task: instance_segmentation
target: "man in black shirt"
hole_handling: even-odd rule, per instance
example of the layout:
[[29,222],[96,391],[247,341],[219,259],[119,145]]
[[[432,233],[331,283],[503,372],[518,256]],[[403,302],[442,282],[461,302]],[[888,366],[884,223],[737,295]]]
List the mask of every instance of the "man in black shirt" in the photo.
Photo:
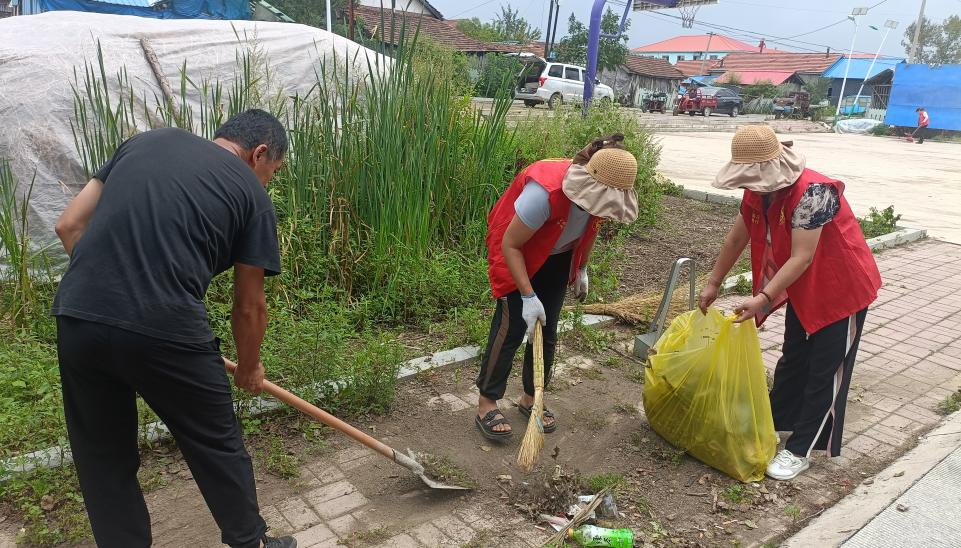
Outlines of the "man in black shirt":
[[94,536],[100,548],[133,548],[151,545],[150,519],[136,476],[139,465],[136,395],[140,395],[170,429],[222,533],[222,542],[233,547],[295,548],[295,539],[266,537],[267,527],[259,512],[250,456],[245,450],[217,340],[209,326],[203,299],[213,276],[234,267],[234,286],[231,324],[238,355],[236,386],[254,393],[261,392],[264,375],[259,349],[268,323],[263,279],[281,271],[275,212],[264,187],[282,164],[288,144],[284,127],[266,111],[250,110],[227,120],[211,142],[173,127],[140,133],[123,143],[66,208],[55,228],[70,258],[51,311],[57,318],[59,359],[68,434]]

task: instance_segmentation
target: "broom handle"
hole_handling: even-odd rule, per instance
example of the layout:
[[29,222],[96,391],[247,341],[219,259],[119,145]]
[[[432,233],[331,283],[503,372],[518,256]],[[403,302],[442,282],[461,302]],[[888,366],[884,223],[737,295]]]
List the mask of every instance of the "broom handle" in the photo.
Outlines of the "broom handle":
[[[542,323],[538,320],[535,325],[533,341],[533,348],[534,379],[535,392],[538,388],[543,389],[545,380],[544,375],[543,339],[542,327]],[[536,374],[539,369],[540,374]]]
[[[391,460],[398,461],[398,456],[406,456],[397,452],[389,446],[349,424],[313,405],[299,397],[267,380],[263,380],[263,390],[275,398],[328,426],[339,431]],[[226,368],[232,375],[238,366],[227,358],[222,358]]]

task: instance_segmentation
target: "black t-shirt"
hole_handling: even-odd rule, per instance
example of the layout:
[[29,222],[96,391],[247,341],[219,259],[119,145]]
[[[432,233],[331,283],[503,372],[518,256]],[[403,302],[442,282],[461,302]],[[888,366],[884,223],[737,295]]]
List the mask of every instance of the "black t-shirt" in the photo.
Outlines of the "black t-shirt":
[[74,247],[68,270],[63,277],[51,313],[115,326],[149,336],[184,343],[208,342],[213,339],[203,299],[212,278],[237,263],[264,268],[266,275],[277,275],[281,269],[275,215],[271,200],[249,166],[236,155],[214,143],[178,129],[161,129],[138,134],[123,143],[94,177],[105,183],[102,194],[84,233]]

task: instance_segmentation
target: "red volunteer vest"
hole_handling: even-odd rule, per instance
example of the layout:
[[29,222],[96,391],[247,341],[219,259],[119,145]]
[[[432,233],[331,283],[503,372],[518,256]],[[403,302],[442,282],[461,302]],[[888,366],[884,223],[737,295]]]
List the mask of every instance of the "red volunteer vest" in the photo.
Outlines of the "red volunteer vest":
[[[516,290],[516,285],[510,273],[502,253],[502,240],[508,226],[515,215],[514,203],[527,183],[533,180],[546,189],[549,195],[550,216],[544,224],[522,248],[528,274],[531,278],[543,266],[561,235],[566,224],[572,202],[567,198],[562,189],[563,179],[572,162],[569,158],[537,161],[518,174],[508,188],[495,204],[488,216],[488,231],[486,240],[488,249],[489,278],[494,298],[500,298]],[[580,265],[585,249],[594,241],[602,218],[591,217],[583,235],[574,248],[569,282],[573,281],[576,270]]]
[[865,308],[876,299],[878,290],[881,286],[881,277],[872,253],[865,240],[857,220],[843,195],[844,184],[806,168],[794,185],[772,195],[767,216],[763,215],[762,196],[750,190],[745,190],[741,208],[741,213],[750,233],[753,282],[753,291],[756,296],[791,256],[791,221],[795,209],[810,184],[818,183],[834,185],[840,197],[840,209],[832,221],[823,226],[819,242],[811,266],[781,295],[771,295],[773,302],[764,315],[756,318],[757,325],[761,325],[768,315],[790,301],[805,331],[810,335]]

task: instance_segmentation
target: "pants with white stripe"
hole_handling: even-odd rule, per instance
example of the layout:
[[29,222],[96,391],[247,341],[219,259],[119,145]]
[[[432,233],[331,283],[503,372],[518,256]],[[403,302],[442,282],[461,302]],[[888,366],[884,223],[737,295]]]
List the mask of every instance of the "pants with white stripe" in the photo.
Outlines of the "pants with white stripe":
[[[525,336],[527,327],[522,317],[523,304],[520,292],[515,291],[499,299],[492,320],[486,349],[483,356],[476,384],[481,395],[495,401],[502,399],[506,390],[515,355]],[[532,287],[544,306],[547,323],[543,326],[544,386],[547,387],[550,382],[556,344],[559,319],[566,295],[573,252],[569,251],[550,256],[544,264],[531,278]],[[533,346],[529,341],[525,348],[522,377],[524,392],[529,395],[534,396],[533,365]]]
[[840,456],[846,402],[859,342],[867,311],[864,309],[849,317],[829,325],[810,335],[806,333],[790,303],[787,308],[783,353],[775,369],[773,389],[770,394],[775,430],[793,432],[784,447],[798,456],[809,457],[812,449],[826,450],[831,457]]

